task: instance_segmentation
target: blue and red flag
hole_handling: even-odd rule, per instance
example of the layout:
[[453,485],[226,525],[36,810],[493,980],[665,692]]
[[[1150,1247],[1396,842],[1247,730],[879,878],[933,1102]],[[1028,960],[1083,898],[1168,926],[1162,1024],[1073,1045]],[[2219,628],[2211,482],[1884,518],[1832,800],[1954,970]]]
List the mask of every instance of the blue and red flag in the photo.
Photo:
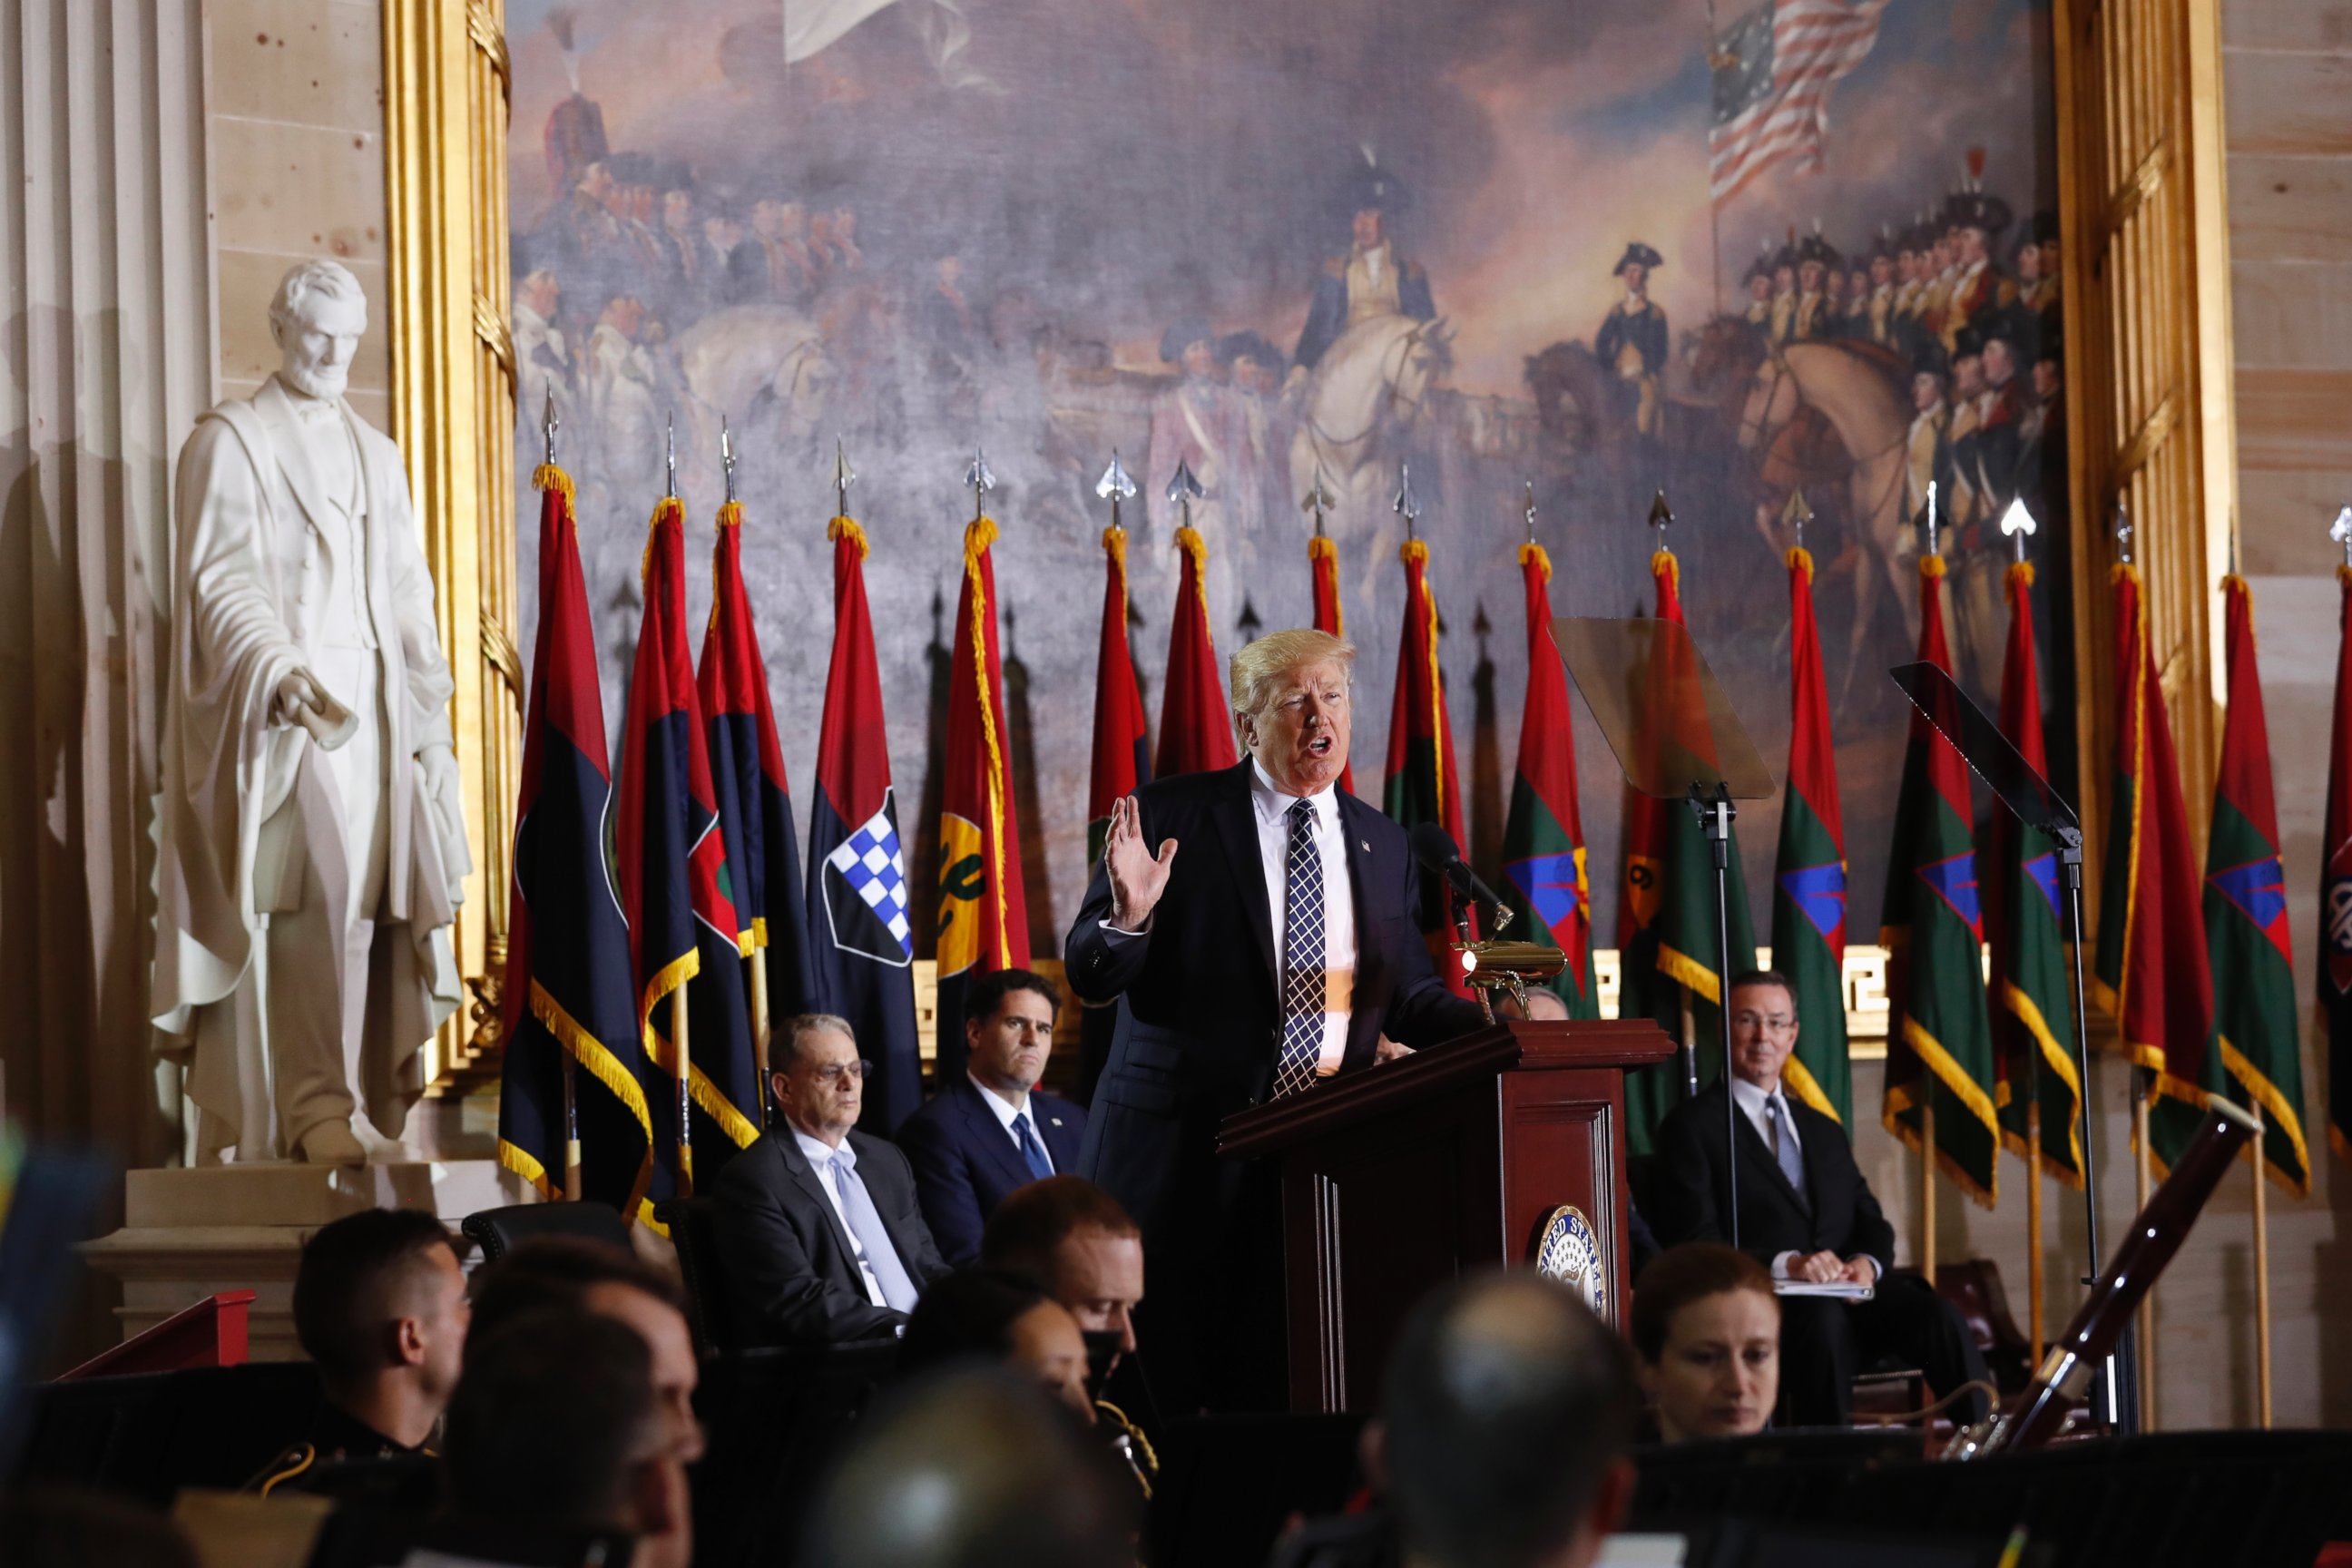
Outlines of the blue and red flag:
[[809,1010],[809,953],[796,832],[766,675],[741,572],[742,507],[730,500],[720,508],[713,562],[713,604],[699,668],[699,690],[710,738],[711,763],[729,852],[730,877],[739,924],[747,929],[755,1059],[765,1068],[767,1041],[756,1037],[762,1028]]
[[643,1083],[646,1067],[628,985],[629,932],[606,855],[605,832],[612,799],[595,647],[579,554],[571,479],[551,463],[534,472],[541,494],[538,633],[531,663],[512,863],[499,1142],[499,1160],[551,1198],[563,1197],[568,1141],[563,1110],[567,1056],[574,1086],[583,1197],[635,1219],[649,1196],[667,1196],[667,1181],[656,1192],[652,1124]]
[[1790,980],[1800,1022],[1798,1043],[1782,1073],[1786,1086],[1811,1106],[1837,1120],[1853,1138],[1852,1087],[1843,975],[1846,943],[1847,874],[1830,711],[1812,592],[1814,563],[1800,545],[1788,552],[1791,600],[1792,730],[1773,890],[1771,946],[1774,967]]
[[740,967],[744,925],[734,910],[728,857],[696,678],[686,637],[682,506],[674,496],[658,503],[652,521],[645,566],[646,606],[625,715],[616,838],[623,906],[630,920],[631,961],[641,1037],[667,1104],[653,1110],[654,1141],[686,1194],[711,1182],[732,1152],[760,1136],[760,1102]]
[[897,820],[872,619],[862,575],[867,542],[860,525],[845,516],[833,519],[827,532],[835,545],[835,626],[822,721],[811,820],[808,898],[813,1007],[847,1019],[863,1058],[874,1065],[866,1086],[860,1126],[887,1136],[921,1102],[920,1057],[912,985],[913,943],[904,846]]

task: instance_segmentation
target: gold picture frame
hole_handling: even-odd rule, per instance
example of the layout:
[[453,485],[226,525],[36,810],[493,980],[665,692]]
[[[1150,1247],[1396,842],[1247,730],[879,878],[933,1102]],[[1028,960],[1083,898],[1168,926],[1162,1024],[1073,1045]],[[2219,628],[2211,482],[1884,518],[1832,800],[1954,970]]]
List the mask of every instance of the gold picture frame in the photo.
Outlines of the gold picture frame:
[[[2133,514],[2157,658],[2180,752],[2192,830],[2201,836],[2219,734],[2218,629],[2209,609],[2212,585],[2226,568],[2235,484],[2219,0],[2052,0],[2070,430],[2076,733],[2095,919],[2104,784],[2113,730],[2108,521],[2119,498]],[[524,675],[516,641],[514,478],[517,372],[509,326],[507,152],[510,79],[501,0],[384,0],[393,434],[404,451],[456,684],[455,716],[473,863],[456,942],[473,1004],[444,1026],[427,1055],[429,1093],[466,1092],[497,1074],[509,874]]]

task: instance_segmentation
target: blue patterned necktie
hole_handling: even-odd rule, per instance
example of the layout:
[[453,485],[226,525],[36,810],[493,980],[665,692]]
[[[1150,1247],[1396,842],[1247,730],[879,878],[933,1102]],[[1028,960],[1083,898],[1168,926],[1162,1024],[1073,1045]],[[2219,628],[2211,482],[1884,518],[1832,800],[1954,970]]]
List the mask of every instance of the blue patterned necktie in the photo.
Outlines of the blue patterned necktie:
[[1025,1112],[1017,1112],[1011,1124],[1024,1161],[1033,1179],[1043,1180],[1055,1174],[1054,1169],[1035,1134]]
[[1303,1089],[1314,1081],[1322,1045],[1327,995],[1326,917],[1321,858],[1313,837],[1314,815],[1310,802],[1299,799],[1287,811],[1289,837],[1285,864],[1286,910],[1281,971],[1281,1047],[1274,1078],[1273,1094],[1277,1099]]

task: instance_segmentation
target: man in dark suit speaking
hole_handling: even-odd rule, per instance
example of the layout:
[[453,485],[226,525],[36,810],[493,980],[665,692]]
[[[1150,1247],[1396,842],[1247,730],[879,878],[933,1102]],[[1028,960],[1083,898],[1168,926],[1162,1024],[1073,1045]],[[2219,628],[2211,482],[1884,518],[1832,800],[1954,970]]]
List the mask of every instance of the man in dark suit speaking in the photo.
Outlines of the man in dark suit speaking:
[[980,1260],[983,1229],[991,1214],[1016,1187],[1076,1169],[1087,1119],[1085,1110],[1035,1088],[1049,1058],[1059,995],[1046,979],[1023,968],[989,973],[969,988],[962,1028],[969,1054],[965,1074],[939,1085],[933,1097],[900,1127],[897,1142],[913,1165],[921,1210],[941,1254],[953,1268],[973,1268]]
[[1114,807],[1102,857],[1065,946],[1067,979],[1082,998],[1119,1004],[1114,1043],[1095,1094],[1077,1172],[1115,1195],[1141,1226],[1155,1291],[1146,1309],[1160,1402],[1166,1409],[1281,1404],[1284,1391],[1278,1202],[1271,1183],[1215,1154],[1218,1126],[1228,1114],[1267,1099],[1310,1091],[1320,1079],[1372,1066],[1382,1036],[1413,1048],[1478,1028],[1481,1013],[1436,980],[1416,920],[1421,879],[1403,829],[1335,785],[1348,760],[1353,647],[1320,631],[1272,633],[1232,659],[1230,701],[1247,759],[1233,769],[1160,779]]
[[[1780,1391],[1789,1424],[1807,1426],[1848,1425],[1853,1374],[1871,1359],[1889,1352],[1922,1372],[1938,1395],[1948,1395],[1970,1380],[1990,1381],[1986,1363],[1958,1311],[1920,1278],[1893,1275],[1895,1235],[1856,1163],[1844,1130],[1836,1121],[1782,1091],[1780,1074],[1796,1044],[1800,1023],[1792,988],[1777,972],[1751,972],[1734,978],[1728,999],[1735,1105],[1739,1247],[1769,1267],[1776,1280],[1873,1284],[1874,1299],[1857,1304],[1820,1298],[1783,1298]],[[1660,1130],[1655,1228],[1664,1243],[1728,1242],[1724,1086],[1717,1082],[1669,1114]],[[1955,1414],[1962,1422],[1980,1418],[1986,1401],[1971,1394]]]

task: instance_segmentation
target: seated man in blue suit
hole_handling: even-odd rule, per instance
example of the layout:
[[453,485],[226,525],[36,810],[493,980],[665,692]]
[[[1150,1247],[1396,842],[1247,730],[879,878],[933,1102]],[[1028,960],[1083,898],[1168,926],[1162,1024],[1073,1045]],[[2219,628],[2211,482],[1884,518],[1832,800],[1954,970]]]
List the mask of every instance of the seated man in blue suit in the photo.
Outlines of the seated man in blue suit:
[[1007,1194],[1032,1181],[1075,1170],[1087,1122],[1084,1109],[1035,1089],[1050,1055],[1058,994],[1045,978],[1028,970],[1012,969],[989,973],[970,987],[962,1026],[970,1055],[965,1075],[938,1087],[933,1098],[903,1124],[896,1139],[913,1166],[921,1211],[940,1252],[950,1265],[961,1269],[979,1263],[984,1223]]

